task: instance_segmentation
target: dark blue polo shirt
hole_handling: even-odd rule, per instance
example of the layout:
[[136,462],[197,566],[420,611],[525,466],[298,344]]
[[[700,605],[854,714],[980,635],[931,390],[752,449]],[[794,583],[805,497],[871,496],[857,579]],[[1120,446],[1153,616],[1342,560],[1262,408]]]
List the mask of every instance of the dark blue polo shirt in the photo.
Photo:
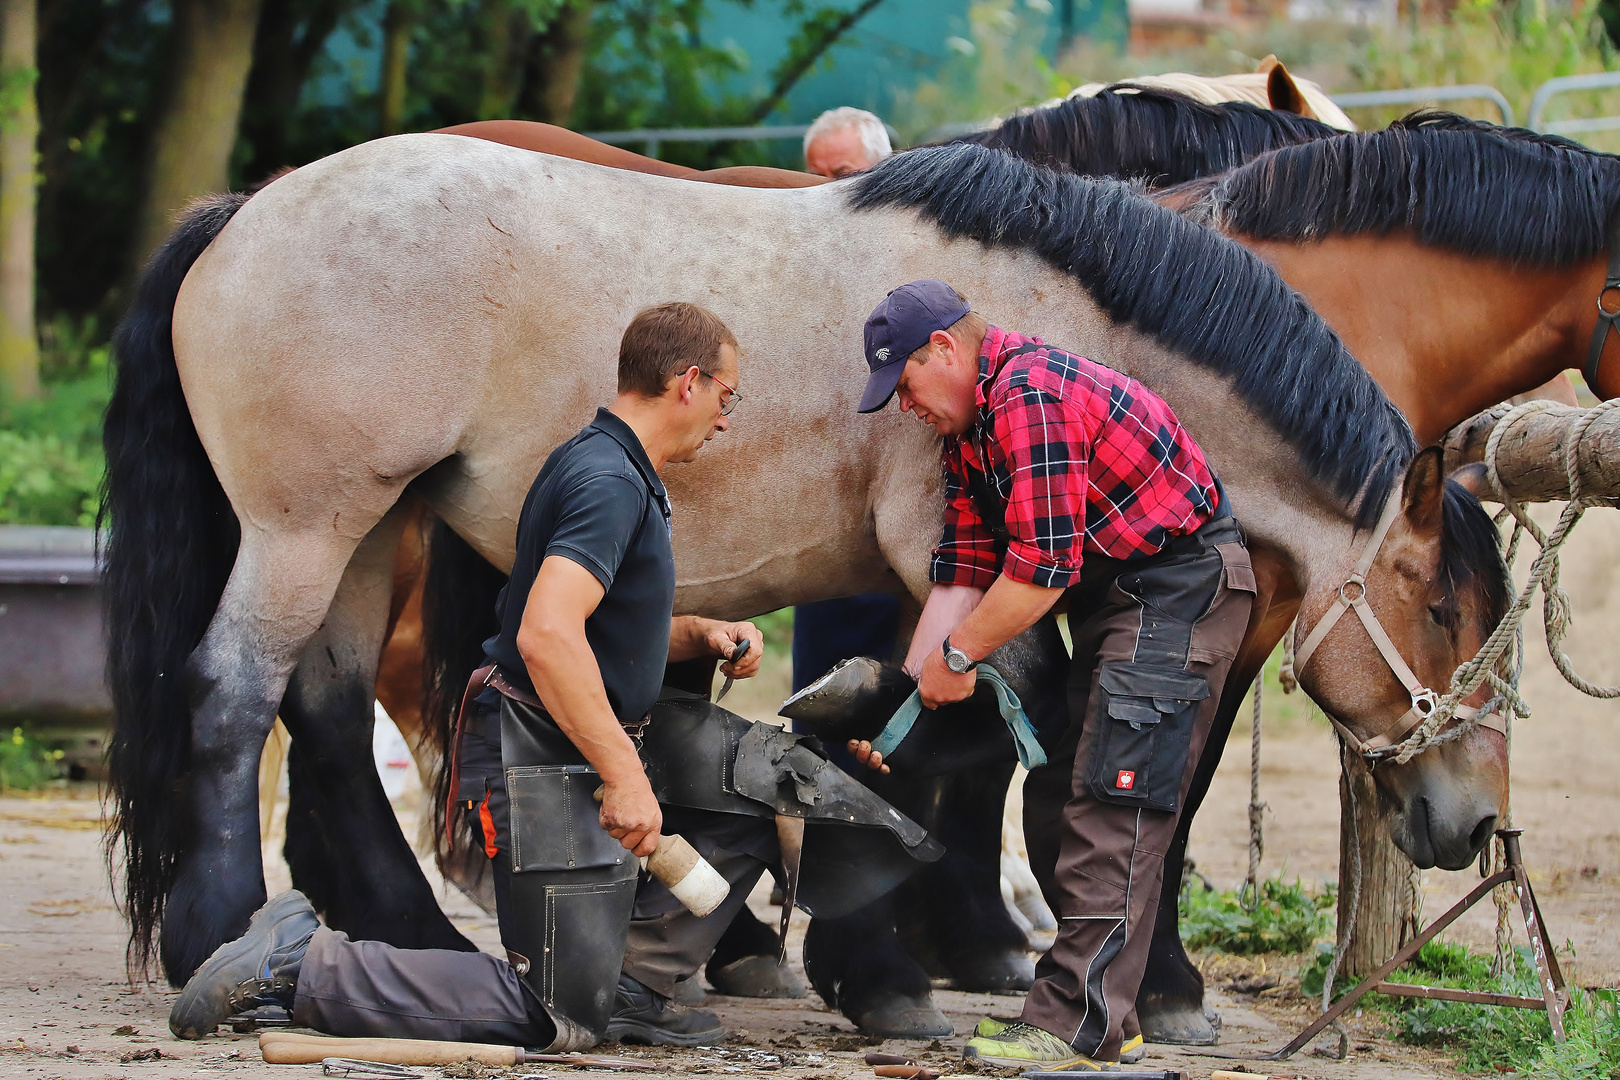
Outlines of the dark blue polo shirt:
[[486,655],[514,686],[533,692],[533,685],[516,643],[523,612],[540,565],[548,555],[561,555],[590,571],[602,584],[606,593],[585,624],[586,637],[598,663],[610,706],[622,723],[644,718],[658,697],[667,660],[675,583],[668,496],[633,429],[606,409],[599,409],[593,421],[579,434],[553,451],[530,489],[519,520],[516,557],[511,575],[496,604],[502,630],[484,644]]

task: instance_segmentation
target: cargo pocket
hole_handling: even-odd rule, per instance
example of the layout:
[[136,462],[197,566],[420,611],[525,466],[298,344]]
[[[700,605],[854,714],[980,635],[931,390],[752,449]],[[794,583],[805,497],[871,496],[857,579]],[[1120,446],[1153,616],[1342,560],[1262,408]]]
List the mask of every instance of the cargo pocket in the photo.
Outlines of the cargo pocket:
[[1210,692],[1205,676],[1184,669],[1109,660],[1099,667],[1099,691],[1102,698],[1097,718],[1099,726],[1091,745],[1085,780],[1093,795],[1102,801],[1164,811],[1176,811],[1197,711]]
[[597,773],[587,765],[562,765],[509,768],[505,770],[510,820],[513,872],[566,870],[621,865],[631,856],[600,824],[600,807],[593,794],[602,783]]

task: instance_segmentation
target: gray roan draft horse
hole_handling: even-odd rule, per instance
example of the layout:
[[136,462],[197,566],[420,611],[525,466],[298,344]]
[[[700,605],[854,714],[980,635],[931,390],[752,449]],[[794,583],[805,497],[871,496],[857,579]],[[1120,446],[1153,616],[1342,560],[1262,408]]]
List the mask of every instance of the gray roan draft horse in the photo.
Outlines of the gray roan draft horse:
[[[510,567],[519,503],[541,460],[612,394],[618,333],[641,307],[686,298],[716,309],[741,340],[749,415],[695,464],[672,473],[680,609],[731,617],[898,584],[921,598],[941,515],[938,441],[911,417],[853,414],[864,376],[857,342],[864,313],[895,283],[926,276],[950,279],[990,316],[1127,371],[1165,396],[1210,455],[1254,543],[1276,551],[1302,593],[1304,625],[1326,612],[1391,498],[1401,510],[1367,577],[1370,602],[1421,680],[1439,688],[1474,650],[1501,591],[1501,570],[1488,529],[1478,503],[1443,484],[1434,452],[1417,453],[1405,422],[1322,322],[1253,255],[1110,182],[1062,176],[971,145],[909,153],[856,180],[791,192],[722,188],[638,175],[449,136],[410,135],[368,143],[303,168],[247,199],[223,196],[193,210],[149,268],[118,340],[118,386],[107,418],[111,679],[118,715],[111,760],[134,956],[143,960],[160,926],[163,967],[179,983],[263,901],[254,767],[278,709],[317,783],[368,750],[374,669],[386,621],[399,496],[408,486],[495,566]],[[1379,775],[1394,835],[1441,866],[1464,866],[1488,836],[1505,798],[1506,756],[1498,734],[1479,729]],[[1306,673],[1306,690],[1362,739],[1407,710],[1408,695],[1363,633],[1338,629]],[[1062,677],[1049,624],[999,658],[1041,726],[1061,725]],[[402,840],[374,783],[319,792],[327,814],[377,822],[378,851],[339,871],[363,876]],[[377,905],[437,914],[425,885],[394,879],[374,890]],[[446,944],[426,919],[396,934],[396,945]]]

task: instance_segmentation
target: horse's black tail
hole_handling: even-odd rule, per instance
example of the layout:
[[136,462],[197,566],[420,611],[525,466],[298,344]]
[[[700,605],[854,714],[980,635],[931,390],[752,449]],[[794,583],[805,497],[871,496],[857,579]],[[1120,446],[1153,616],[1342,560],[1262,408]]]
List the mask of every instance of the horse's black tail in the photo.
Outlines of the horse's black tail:
[[[497,632],[496,601],[508,577],[490,564],[440,518],[430,536],[422,604],[424,671],[423,729],[440,753],[440,766],[434,789],[434,831],[441,863],[449,857],[444,818],[449,794],[450,764],[455,716],[471,673],[483,663],[483,641]],[[457,837],[456,847],[464,848],[464,837]]]
[[110,793],[117,814],[108,841],[109,867],[123,861],[123,903],[131,926],[130,967],[147,968],[178,858],[186,839],[180,792],[189,754],[190,710],[182,678],[183,666],[207,629],[234,563],[239,539],[238,522],[197,435],[180,383],[171,335],[173,307],[190,267],[248,199],[228,193],[194,203],[145,268],[131,309],[115,333],[116,382],[104,423],[105,475],[98,523],[105,526],[103,581],[108,649],[106,676],[114,710],[114,730],[108,749]]

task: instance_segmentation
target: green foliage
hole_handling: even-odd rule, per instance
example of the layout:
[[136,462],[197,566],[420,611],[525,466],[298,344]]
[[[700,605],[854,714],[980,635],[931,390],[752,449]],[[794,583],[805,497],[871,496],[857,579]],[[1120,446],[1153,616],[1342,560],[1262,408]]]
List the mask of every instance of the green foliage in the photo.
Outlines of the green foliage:
[[979,0],[969,7],[969,36],[946,39],[953,54],[936,79],[919,81],[909,92],[898,90],[892,122],[909,142],[932,137],[930,133],[944,125],[984,120],[1047,99],[1061,96],[1075,85],[1075,80],[1054,70],[1041,49],[1051,4],[1045,0]]
[[45,327],[42,336],[42,369],[44,392],[39,400],[0,406],[0,524],[59,525],[93,525],[99,502],[99,490],[104,462],[101,446],[101,421],[110,393],[108,346],[89,344],[97,336],[94,322],[75,323],[59,320]]
[[1336,887],[1330,884],[1317,893],[1306,889],[1297,879],[1291,885],[1276,877],[1261,882],[1259,902],[1253,911],[1245,910],[1236,892],[1212,890],[1193,879],[1184,884],[1180,899],[1180,933],[1186,947],[1246,955],[1271,952],[1294,954],[1304,952],[1333,928]]
[[[1549,1019],[1543,1011],[1371,995],[1381,1006],[1393,1010],[1397,1038],[1414,1045],[1459,1051],[1461,1068],[1470,1072],[1511,1072],[1523,1077],[1565,1080],[1612,1080],[1620,1075],[1620,1017],[1615,990],[1576,991],[1564,1018],[1567,1040],[1562,1044],[1553,1043]],[[1515,951],[1509,970],[1493,977],[1491,958],[1471,953],[1461,945],[1431,942],[1424,946],[1413,963],[1396,974],[1399,981],[1539,997],[1541,992],[1527,948]]]
[[18,726],[7,736],[0,736],[0,793],[35,790],[51,780],[58,779],[61,773],[60,763],[65,753],[61,750],[50,750],[26,736]]
[[[1331,92],[1474,83],[1496,85],[1514,106],[1516,123],[1525,123],[1531,96],[1539,85],[1552,77],[1615,69],[1620,63],[1595,9],[1518,0],[1463,0],[1446,21],[1406,22],[1389,28],[1353,26],[1345,23],[1280,20],[1269,25],[1215,34],[1202,45],[1126,55],[1106,46],[1082,40],[1057,64],[1060,75],[1070,82],[1105,82],[1137,75],[1173,71],[1212,75],[1251,71],[1267,53],[1281,57],[1293,73],[1316,80]],[[1574,94],[1556,99],[1549,119],[1620,113],[1620,90]],[[1378,129],[1411,108],[1402,106],[1353,110],[1352,119],[1365,128]],[[1446,108],[1494,121],[1499,115],[1487,101],[1444,102]],[[1620,137],[1600,133],[1590,139],[1600,149],[1620,149]]]

